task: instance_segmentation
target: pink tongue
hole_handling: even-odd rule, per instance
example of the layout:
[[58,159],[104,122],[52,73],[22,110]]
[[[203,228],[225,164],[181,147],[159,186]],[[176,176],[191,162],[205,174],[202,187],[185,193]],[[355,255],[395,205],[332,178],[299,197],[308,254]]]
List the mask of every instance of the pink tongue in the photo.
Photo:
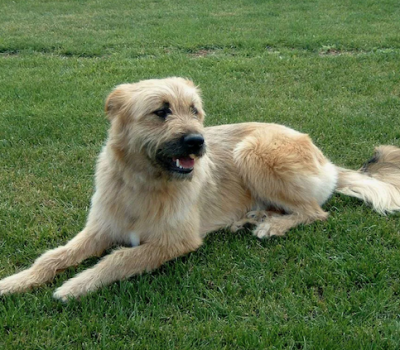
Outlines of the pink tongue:
[[182,157],[184,158],[179,158],[179,164],[184,168],[193,168],[194,164],[194,159],[193,159],[189,157]]

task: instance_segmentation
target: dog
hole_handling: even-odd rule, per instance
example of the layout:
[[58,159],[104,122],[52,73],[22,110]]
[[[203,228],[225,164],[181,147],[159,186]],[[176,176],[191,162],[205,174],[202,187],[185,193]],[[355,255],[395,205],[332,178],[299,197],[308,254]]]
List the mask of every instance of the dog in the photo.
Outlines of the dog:
[[208,127],[203,126],[205,116],[199,91],[193,82],[182,78],[173,77],[164,79],[155,79],[117,86],[107,98],[105,108],[110,124],[107,141],[98,159],[95,180],[95,192],[92,198],[90,211],[84,229],[64,246],[48,251],[38,258],[31,267],[0,281],[0,295],[25,291],[52,280],[58,272],[78,264],[90,256],[99,256],[112,245],[120,247],[104,257],[93,267],[68,280],[54,292],[54,297],[63,301],[80,297],[110,283],[155,269],[165,262],[199,249],[206,234],[224,228],[236,231],[249,224],[255,226],[253,233],[260,238],[284,235],[291,227],[326,219],[328,215],[321,207],[335,191],[361,199],[383,214],[400,209],[400,149],[393,146],[381,146],[376,149],[375,156],[358,171],[341,168],[331,163],[313,143],[308,135],[278,124],[246,123]]

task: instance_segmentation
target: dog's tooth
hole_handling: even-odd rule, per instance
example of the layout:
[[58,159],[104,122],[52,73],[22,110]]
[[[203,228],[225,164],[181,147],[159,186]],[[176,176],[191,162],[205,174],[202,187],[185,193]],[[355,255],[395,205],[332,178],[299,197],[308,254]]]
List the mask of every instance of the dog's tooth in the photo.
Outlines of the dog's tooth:
[[176,167],[180,167],[180,164],[179,159],[176,159]]
[[195,159],[195,155],[194,154],[190,154],[189,156],[191,159]]

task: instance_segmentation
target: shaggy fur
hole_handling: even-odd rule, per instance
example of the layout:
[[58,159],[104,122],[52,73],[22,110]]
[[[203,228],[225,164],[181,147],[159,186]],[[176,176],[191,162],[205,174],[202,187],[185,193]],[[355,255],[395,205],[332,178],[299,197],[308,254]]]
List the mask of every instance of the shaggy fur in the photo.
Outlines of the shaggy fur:
[[0,281],[0,294],[21,292],[49,281],[60,271],[93,255],[101,255],[104,250],[114,245],[128,245],[132,247],[119,248],[107,255],[93,267],[84,271],[66,282],[54,292],[55,297],[64,301],[72,297],[79,297],[110,283],[157,268],[165,262],[197,249],[208,232],[230,226],[234,232],[247,223],[255,224],[254,234],[260,238],[283,234],[294,226],[326,219],[328,215],[320,206],[336,191],[359,198],[370,203],[380,214],[400,209],[400,149],[392,146],[382,146],[377,149],[374,158],[357,171],[338,168],[328,160],[306,135],[281,125],[257,123],[247,123],[203,128],[204,113],[198,90],[191,81],[180,78],[170,78],[161,80],[150,80],[118,86],[107,99],[106,112],[111,124],[107,142],[99,157],[96,173],[96,188],[85,228],[67,244],[45,253],[28,269]]

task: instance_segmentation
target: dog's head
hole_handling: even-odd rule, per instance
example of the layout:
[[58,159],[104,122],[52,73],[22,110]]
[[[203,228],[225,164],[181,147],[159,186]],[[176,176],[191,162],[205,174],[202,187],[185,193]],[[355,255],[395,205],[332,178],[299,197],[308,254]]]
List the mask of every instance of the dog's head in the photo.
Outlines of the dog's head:
[[204,154],[206,145],[203,135],[203,129],[204,113],[199,91],[191,81],[181,78],[175,78],[144,80],[134,84],[124,84],[117,86],[107,99],[105,109],[111,124],[109,140],[118,157],[127,162],[139,155],[147,157],[148,166],[155,167],[157,171],[170,177],[183,179],[190,178],[196,165],[197,160]]

